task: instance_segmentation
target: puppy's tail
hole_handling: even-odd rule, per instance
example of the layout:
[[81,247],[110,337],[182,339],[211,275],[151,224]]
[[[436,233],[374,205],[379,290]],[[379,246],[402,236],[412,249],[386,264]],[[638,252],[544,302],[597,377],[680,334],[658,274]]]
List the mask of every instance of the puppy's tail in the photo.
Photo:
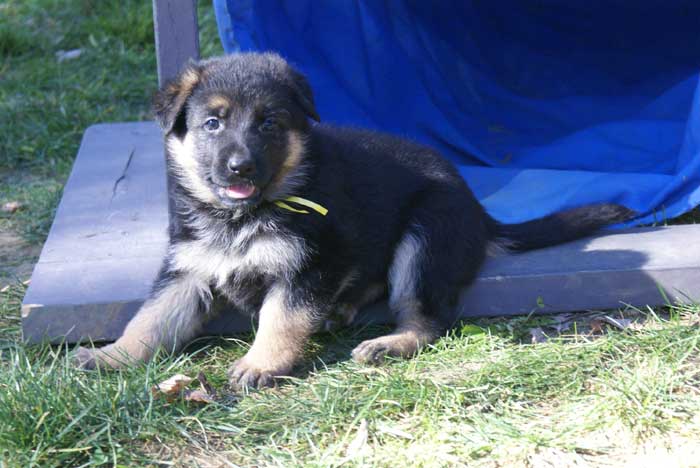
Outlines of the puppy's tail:
[[593,204],[559,212],[527,222],[516,224],[503,224],[493,220],[492,230],[493,240],[499,246],[510,251],[523,251],[540,248],[563,243],[581,238],[591,234],[603,227],[632,219],[636,215],[634,211],[618,204]]

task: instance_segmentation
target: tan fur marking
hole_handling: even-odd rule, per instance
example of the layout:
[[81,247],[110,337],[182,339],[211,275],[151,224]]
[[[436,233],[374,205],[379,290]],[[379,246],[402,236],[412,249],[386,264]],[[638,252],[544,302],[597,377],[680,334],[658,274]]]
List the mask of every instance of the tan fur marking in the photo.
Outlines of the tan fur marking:
[[411,357],[422,347],[435,341],[439,336],[437,327],[420,312],[421,308],[420,303],[415,302],[411,304],[406,303],[397,317],[397,328],[391,334],[364,341],[353,350],[352,355],[353,359],[362,363],[380,363],[386,356],[399,357]]
[[210,97],[207,102],[208,107],[213,110],[217,110],[221,108],[226,109],[231,108],[231,103],[228,97],[221,95],[217,94]]
[[294,365],[301,355],[305,344],[314,330],[309,311],[303,310],[291,310],[284,304],[284,290],[280,287],[273,287],[266,297],[261,308],[258,328],[253,344],[245,356],[234,364],[229,372],[232,385],[237,386],[257,386],[269,385],[273,377],[289,374]]
[[192,92],[194,88],[199,82],[201,78],[200,72],[196,69],[192,68],[188,68],[180,75],[179,80],[168,87],[168,92],[175,95],[173,106],[179,112],[185,104]]
[[189,94],[192,89],[197,85],[199,81],[201,76],[198,70],[191,68],[187,68],[182,74],[179,81],[181,92]]
[[[198,307],[201,299],[210,299],[211,292],[206,284],[192,275],[186,275],[174,280],[146,302],[128,324],[122,336],[114,343],[96,350],[92,354],[93,363],[86,363],[88,368],[96,366],[118,368],[137,361],[148,361],[158,348],[162,346],[169,352],[175,351],[190,341],[199,331],[206,316],[200,313]],[[82,352],[85,355],[93,350],[87,350]]]
[[389,305],[396,318],[397,327],[391,334],[363,342],[354,349],[352,353],[353,359],[362,363],[379,363],[387,356],[402,357],[409,357],[416,353],[419,349],[437,339],[439,328],[427,317],[422,313],[423,305],[416,296],[416,290],[419,278],[419,261],[424,254],[425,242],[423,237],[416,233],[408,231],[403,237],[396,248],[389,272]]
[[287,180],[295,177],[303,177],[303,174],[298,174],[298,170],[303,160],[303,156],[305,151],[305,144],[303,136],[294,130],[287,133],[287,139],[288,153],[286,158],[265,191],[264,195],[266,199],[270,200],[289,195],[286,191],[296,180]]

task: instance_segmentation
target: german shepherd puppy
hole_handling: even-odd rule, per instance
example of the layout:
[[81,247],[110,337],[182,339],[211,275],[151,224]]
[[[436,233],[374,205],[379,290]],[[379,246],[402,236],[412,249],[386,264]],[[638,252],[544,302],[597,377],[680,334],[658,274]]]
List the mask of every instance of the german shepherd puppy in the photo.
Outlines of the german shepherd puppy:
[[351,357],[362,363],[377,363],[387,356],[411,356],[423,346],[436,340],[455,320],[454,311],[460,289],[472,281],[492,245],[515,251],[539,248],[583,237],[605,225],[630,219],[632,211],[612,204],[586,206],[521,224],[502,225],[487,214],[452,164],[432,149],[391,135],[310,123],[319,120],[311,89],[305,77],[274,53],[232,55],[189,64],[176,79],[157,93],[154,100],[155,115],[164,132],[172,213],[169,248],[151,295],[114,344],[98,349],[79,348],[75,358],[82,367],[115,367],[149,359],[161,345],[171,352],[194,338],[209,318],[213,296],[222,294],[238,310],[259,316],[256,337],[246,356],[231,365],[229,376],[233,387],[271,386],[276,376],[288,375],[310,336],[335,312],[351,321],[358,308],[386,295],[397,324],[393,333],[359,343]]

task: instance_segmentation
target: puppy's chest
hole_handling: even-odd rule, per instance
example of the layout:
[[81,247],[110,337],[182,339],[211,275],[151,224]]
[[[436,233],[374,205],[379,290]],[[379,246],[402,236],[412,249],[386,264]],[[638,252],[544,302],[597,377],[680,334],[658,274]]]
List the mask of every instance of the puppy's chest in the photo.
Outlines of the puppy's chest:
[[223,292],[231,288],[251,288],[281,277],[286,277],[301,269],[308,256],[308,250],[304,241],[289,235],[277,235],[269,233],[263,233],[251,237],[242,242],[235,242],[228,245],[221,245],[200,240],[182,242],[173,246],[172,259],[176,269],[193,273]]

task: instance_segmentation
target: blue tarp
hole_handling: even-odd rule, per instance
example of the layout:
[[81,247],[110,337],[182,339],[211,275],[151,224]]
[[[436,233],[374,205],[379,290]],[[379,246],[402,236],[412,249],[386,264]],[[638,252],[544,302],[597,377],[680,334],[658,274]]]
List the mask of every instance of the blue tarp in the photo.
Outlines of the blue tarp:
[[621,203],[644,214],[637,222],[651,222],[677,216],[700,204],[700,1],[611,0],[604,2],[547,0],[489,2],[406,0],[214,0],[220,34],[226,52],[276,50],[309,77],[322,121],[377,129],[407,136],[436,148],[455,163],[480,200],[497,219],[508,222],[524,221],[567,207],[602,201]]

